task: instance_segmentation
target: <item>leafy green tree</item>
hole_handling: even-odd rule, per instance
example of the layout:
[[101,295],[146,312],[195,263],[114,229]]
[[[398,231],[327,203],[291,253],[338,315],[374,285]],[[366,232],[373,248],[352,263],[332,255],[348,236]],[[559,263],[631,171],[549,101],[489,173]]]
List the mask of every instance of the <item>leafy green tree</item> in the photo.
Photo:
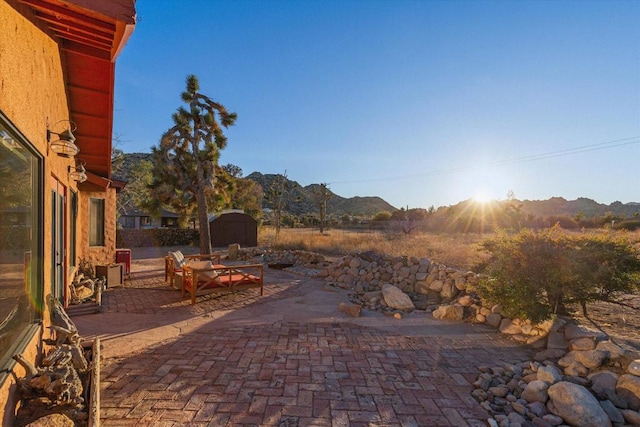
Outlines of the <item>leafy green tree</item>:
[[380,211],[373,216],[372,220],[375,221],[388,221],[391,219],[392,215],[390,212],[386,211]]
[[190,74],[186,80],[186,89],[181,96],[183,101],[188,107],[179,107],[172,117],[174,125],[163,134],[158,147],[151,147],[154,161],[154,179],[150,187],[154,197],[156,211],[163,204],[171,207],[183,218],[192,216],[197,212],[200,235],[200,252],[204,254],[211,253],[211,243],[208,219],[209,209],[209,199],[215,195],[216,168],[221,150],[225,148],[227,141],[222,129],[233,125],[237,118],[237,114],[228,112],[224,106],[199,92],[199,82],[196,76]]
[[491,258],[481,267],[484,278],[478,286],[478,292],[487,301],[500,303],[508,316],[524,318],[539,322],[557,314],[567,314],[567,305],[580,304],[586,314],[586,303],[597,301],[620,302],[621,295],[637,292],[640,286],[640,257],[637,250],[620,234],[568,234],[556,226],[535,232],[527,228],[512,236],[503,232],[498,237],[483,242],[482,247],[490,252]]
[[242,209],[246,214],[251,215],[254,219],[259,220],[262,216],[262,202],[264,195],[262,188],[259,184],[252,180],[248,179],[242,177],[243,173],[241,168],[236,165],[228,164],[221,168],[231,177],[232,183],[232,189],[228,206],[233,209]]

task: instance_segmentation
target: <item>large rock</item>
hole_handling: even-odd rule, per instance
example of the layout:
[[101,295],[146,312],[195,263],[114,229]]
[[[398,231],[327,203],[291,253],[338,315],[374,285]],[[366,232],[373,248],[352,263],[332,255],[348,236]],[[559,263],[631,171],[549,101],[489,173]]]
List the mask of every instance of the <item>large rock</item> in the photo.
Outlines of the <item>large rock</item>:
[[607,340],[608,341],[602,341],[596,344],[596,350],[600,350],[609,352],[609,359],[617,359],[621,357],[625,354],[625,350],[621,347],[617,345],[612,342]]
[[551,365],[549,366],[540,366],[537,372],[537,379],[552,384],[556,383],[562,380],[562,374],[555,366]]
[[362,307],[358,304],[352,304],[341,302],[338,307],[339,311],[340,311],[352,317],[360,317],[361,309]]
[[596,344],[595,343],[595,338],[591,337],[584,337],[580,338],[577,338],[570,341],[569,346],[570,351],[582,351],[591,350],[595,349]]
[[634,375],[626,374],[619,377],[616,387],[616,392],[618,396],[626,401],[630,409],[637,411],[640,409],[640,377]]
[[627,423],[633,426],[637,426],[640,425],[640,412],[631,410],[629,409],[622,409],[621,412],[624,418]]
[[518,334],[522,333],[522,328],[518,325],[514,323],[511,319],[507,318],[503,318],[500,323],[499,327],[499,331],[502,333],[512,335]]
[[497,328],[500,324],[502,319],[501,315],[497,313],[492,313],[486,316],[486,323],[489,325]]
[[613,424],[624,424],[625,420],[620,410],[609,400],[600,401],[601,406]]
[[591,382],[591,389],[599,399],[603,400],[607,399],[612,400],[616,399],[616,394],[615,390],[619,377],[620,376],[610,371],[606,371],[602,370],[591,374],[587,377]]
[[539,380],[535,380],[527,384],[520,397],[524,399],[530,403],[537,402],[546,403],[548,396],[548,392],[549,384],[544,381]]
[[415,307],[409,296],[398,288],[390,284],[385,284],[382,288],[382,292],[384,300],[388,307],[401,310],[414,310]]
[[457,321],[463,320],[464,314],[464,308],[460,305],[440,305],[432,314],[434,318],[442,320],[446,320]]
[[568,341],[565,339],[564,335],[558,332],[554,331],[550,331],[548,335],[547,342],[547,349],[559,349],[566,350],[569,345]]
[[589,337],[595,340],[597,338],[601,339],[607,336],[604,333],[599,331],[590,329],[583,326],[573,323],[569,323],[565,326],[564,333],[565,338],[569,341],[581,338]]
[[569,425],[584,427],[611,427],[612,424],[608,416],[595,397],[583,386],[565,381],[561,381],[549,387],[548,392],[549,398],[548,407],[552,413],[561,417]]
[[586,351],[571,351],[558,361],[558,365],[565,367],[571,366],[574,362],[578,362],[587,368],[591,369],[595,369],[601,366],[605,360],[609,357],[609,353],[601,350],[590,350]]

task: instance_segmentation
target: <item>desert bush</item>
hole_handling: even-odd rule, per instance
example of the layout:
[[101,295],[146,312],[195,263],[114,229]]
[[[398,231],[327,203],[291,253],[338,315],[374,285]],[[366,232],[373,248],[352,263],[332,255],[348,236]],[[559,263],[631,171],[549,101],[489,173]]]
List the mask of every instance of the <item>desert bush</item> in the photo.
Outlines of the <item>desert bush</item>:
[[116,246],[122,248],[146,247],[165,246],[190,245],[197,245],[199,241],[199,231],[192,229],[168,228],[159,228],[157,229],[121,229],[116,231]]
[[513,236],[504,232],[480,245],[490,253],[490,258],[478,267],[483,276],[477,288],[478,293],[488,302],[501,304],[505,315],[539,322],[558,314],[567,314],[566,307],[570,304],[580,304],[586,313],[586,303],[599,300],[614,302],[623,294],[637,292],[640,287],[640,257],[638,251],[623,234],[611,233],[589,233],[573,234],[565,232],[558,226],[537,231],[523,230]]

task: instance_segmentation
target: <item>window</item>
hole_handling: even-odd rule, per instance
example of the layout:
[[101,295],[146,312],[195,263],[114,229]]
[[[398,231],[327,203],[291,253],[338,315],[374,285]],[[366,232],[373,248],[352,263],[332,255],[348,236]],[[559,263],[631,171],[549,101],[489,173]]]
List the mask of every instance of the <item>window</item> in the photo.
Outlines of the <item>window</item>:
[[90,209],[89,232],[89,246],[104,246],[105,238],[104,234],[105,226],[105,199],[90,198]]
[[151,217],[149,216],[141,216],[140,219],[140,227],[150,227],[151,223]]
[[13,363],[11,356],[24,350],[25,345],[37,328],[35,324],[41,317],[44,291],[42,262],[43,252],[43,158],[33,147],[0,112],[0,384],[5,380],[9,368]]
[[177,228],[178,226],[178,219],[173,217],[162,217],[161,220],[161,225],[162,227],[173,228]]
[[124,223],[123,228],[130,229],[131,229],[135,228],[135,217],[131,216],[126,216],[122,218]]

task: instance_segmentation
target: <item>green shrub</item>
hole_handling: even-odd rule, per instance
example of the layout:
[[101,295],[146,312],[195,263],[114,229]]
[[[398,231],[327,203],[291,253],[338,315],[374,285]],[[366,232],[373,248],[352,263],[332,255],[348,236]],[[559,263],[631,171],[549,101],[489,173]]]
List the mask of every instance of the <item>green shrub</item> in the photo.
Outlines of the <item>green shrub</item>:
[[116,237],[116,246],[122,248],[145,247],[175,246],[192,245],[198,245],[199,241],[199,231],[192,229],[168,228],[159,228],[155,229],[123,229],[117,230]]
[[495,238],[483,242],[481,246],[491,254],[489,259],[479,267],[484,276],[477,288],[478,293],[488,302],[501,304],[505,315],[527,319],[537,323],[557,314],[566,314],[566,305],[571,304],[580,304],[586,312],[586,303],[599,300],[615,302],[621,294],[637,292],[640,287],[640,256],[623,235],[611,233],[601,234],[568,234],[557,227],[536,231],[526,229],[514,235],[500,234]]

